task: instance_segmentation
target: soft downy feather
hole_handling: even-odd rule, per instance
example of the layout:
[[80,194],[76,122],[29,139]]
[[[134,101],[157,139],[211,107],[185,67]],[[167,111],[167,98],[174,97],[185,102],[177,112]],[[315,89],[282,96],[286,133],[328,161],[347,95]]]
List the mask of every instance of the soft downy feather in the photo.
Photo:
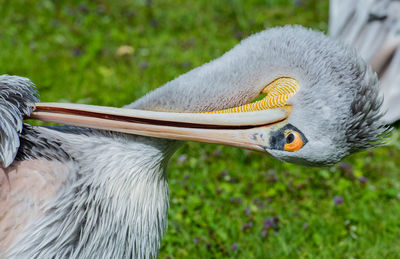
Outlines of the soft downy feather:
[[31,224],[26,232],[17,239],[13,246],[8,249],[7,254],[10,258],[136,258],[156,257],[159,249],[166,224],[168,205],[168,187],[166,171],[166,165],[169,158],[179,145],[177,141],[155,141],[149,138],[67,127],[66,129],[40,129],[41,133],[46,135],[50,139],[56,139],[62,141],[61,149],[68,150],[71,159],[62,163],[72,163],[68,177],[70,178],[60,189],[57,195],[45,205],[43,216]]

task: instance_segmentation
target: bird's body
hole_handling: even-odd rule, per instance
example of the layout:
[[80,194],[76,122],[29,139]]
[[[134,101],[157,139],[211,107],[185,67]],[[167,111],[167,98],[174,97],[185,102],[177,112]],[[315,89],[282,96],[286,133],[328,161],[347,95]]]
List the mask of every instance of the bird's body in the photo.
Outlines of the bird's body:
[[[178,141],[81,128],[69,127],[56,127],[50,128],[25,126],[18,140],[15,136],[24,115],[29,115],[30,109],[14,109],[10,111],[14,119],[2,121],[9,129],[3,130],[1,156],[3,166],[0,186],[0,254],[12,258],[97,258],[156,257],[167,219],[168,189],[166,166],[169,158],[180,145]],[[137,109],[189,112],[213,111],[245,104],[254,99],[269,82],[281,77],[296,78],[301,88],[289,102],[293,107],[290,117],[278,125],[286,124],[281,128],[271,131],[265,150],[279,159],[302,164],[322,165],[335,163],[347,154],[380,144],[380,137],[386,131],[379,119],[382,115],[376,77],[351,49],[333,41],[322,34],[300,27],[284,27],[265,31],[251,37],[220,58],[185,74],[128,106]],[[25,87],[20,96],[9,96],[7,90],[18,88],[19,78],[2,77],[0,81],[0,99],[7,104],[14,103],[23,108],[36,101],[26,81],[21,82]],[[287,138],[286,131],[296,131],[304,142],[293,152],[286,151],[279,144]]]
[[[157,253],[165,226],[168,206],[168,188],[166,170],[166,161],[178,146],[169,140],[160,141],[148,138],[81,129],[68,129],[61,131],[43,128],[26,127],[21,138],[21,158],[5,170],[1,183],[2,211],[2,252],[11,257],[34,258],[66,257],[79,258],[119,258],[153,256]],[[42,149],[48,150],[48,146],[53,146],[50,157],[43,157]],[[33,148],[36,152],[30,153]]]

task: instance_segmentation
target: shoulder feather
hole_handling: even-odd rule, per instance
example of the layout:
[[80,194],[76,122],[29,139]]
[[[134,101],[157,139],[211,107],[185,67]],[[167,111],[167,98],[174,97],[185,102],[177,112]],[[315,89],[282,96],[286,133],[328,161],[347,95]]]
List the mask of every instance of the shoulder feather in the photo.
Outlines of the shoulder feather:
[[33,88],[34,84],[29,79],[17,76],[1,75],[0,78],[0,167],[6,168],[12,163],[17,153],[20,144],[19,135],[23,127],[23,118],[31,113],[34,103],[39,101],[36,94],[36,90]]

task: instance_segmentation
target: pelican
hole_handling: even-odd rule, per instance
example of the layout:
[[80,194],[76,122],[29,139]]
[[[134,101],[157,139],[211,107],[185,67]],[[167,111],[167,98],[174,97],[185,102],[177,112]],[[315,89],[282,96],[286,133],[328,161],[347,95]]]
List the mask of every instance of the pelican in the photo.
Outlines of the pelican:
[[[223,144],[265,152],[280,160],[304,165],[319,166],[334,164],[349,154],[384,144],[388,128],[381,119],[384,114],[377,76],[353,49],[320,33],[298,26],[288,26],[270,29],[254,34],[220,57],[177,78],[121,109],[82,105],[46,103],[40,103],[29,79],[5,75],[0,77],[0,112],[1,116],[0,141],[1,182],[0,203],[0,252],[2,256],[12,258],[152,258],[157,256],[166,224],[169,194],[166,168],[168,160],[184,140]],[[23,118],[30,116],[37,119],[68,124],[73,126],[39,127],[23,124]],[[262,100],[251,102],[262,93],[267,94]]]

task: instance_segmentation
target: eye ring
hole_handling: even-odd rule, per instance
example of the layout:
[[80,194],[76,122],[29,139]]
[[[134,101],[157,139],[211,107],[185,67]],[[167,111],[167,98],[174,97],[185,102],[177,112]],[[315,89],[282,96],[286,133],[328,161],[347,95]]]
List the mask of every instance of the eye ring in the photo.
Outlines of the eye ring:
[[284,150],[286,151],[293,152],[298,150],[303,147],[303,143],[304,144],[301,136],[299,132],[295,131],[289,131],[286,135],[285,140],[286,138],[286,143],[284,146]]

